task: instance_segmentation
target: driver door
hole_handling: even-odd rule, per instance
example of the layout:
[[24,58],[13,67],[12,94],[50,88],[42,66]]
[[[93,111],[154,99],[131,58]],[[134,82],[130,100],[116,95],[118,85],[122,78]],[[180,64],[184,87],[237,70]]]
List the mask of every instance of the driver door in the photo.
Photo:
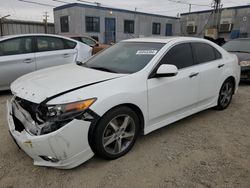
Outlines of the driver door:
[[199,70],[197,70],[197,66],[194,66],[194,64],[191,46],[189,43],[183,43],[175,46],[170,49],[160,62],[160,64],[172,64],[178,67],[178,73],[176,76],[170,77],[151,78],[147,80],[148,92],[148,98],[149,120],[149,130],[152,131],[168,124],[174,121],[180,117],[185,113],[192,109],[196,108],[196,104],[198,99],[199,83]]

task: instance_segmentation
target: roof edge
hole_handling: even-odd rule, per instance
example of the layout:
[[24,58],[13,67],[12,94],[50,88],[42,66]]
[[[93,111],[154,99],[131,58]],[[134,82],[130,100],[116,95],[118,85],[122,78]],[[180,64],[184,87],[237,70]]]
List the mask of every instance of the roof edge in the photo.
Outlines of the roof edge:
[[106,7],[90,5],[86,4],[76,3],[69,3],[71,4],[67,4],[60,6],[56,7],[52,10],[56,11],[65,9],[75,7],[79,7],[92,8],[104,10],[109,10],[123,12],[136,14],[152,16],[160,17],[164,18],[175,19],[179,19],[181,18],[169,16],[156,14],[151,13],[141,12],[123,9],[118,8]]
[[[181,15],[187,15],[201,13],[208,13],[213,11],[213,9],[208,10],[196,11],[188,13],[183,13],[179,15],[183,16]],[[246,8],[250,8],[250,5],[243,5],[239,6],[229,7],[222,8],[222,10],[225,10],[230,9],[228,10],[233,9],[239,9]]]

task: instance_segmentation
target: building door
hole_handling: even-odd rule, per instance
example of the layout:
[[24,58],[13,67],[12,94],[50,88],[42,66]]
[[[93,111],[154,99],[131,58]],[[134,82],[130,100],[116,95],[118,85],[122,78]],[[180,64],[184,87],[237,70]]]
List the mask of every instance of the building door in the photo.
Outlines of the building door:
[[116,42],[115,38],[116,40],[116,25],[115,18],[105,18],[105,43],[107,44],[114,43]]
[[166,30],[165,35],[168,36],[172,36],[172,24],[167,23],[166,26]]

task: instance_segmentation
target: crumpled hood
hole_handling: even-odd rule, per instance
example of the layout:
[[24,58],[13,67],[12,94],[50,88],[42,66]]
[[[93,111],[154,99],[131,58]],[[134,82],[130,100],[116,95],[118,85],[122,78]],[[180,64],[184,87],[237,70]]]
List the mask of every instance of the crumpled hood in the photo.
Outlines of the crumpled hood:
[[87,68],[74,64],[70,64],[66,65],[58,66],[44,69],[30,73],[19,78],[11,84],[11,90],[13,94],[21,98],[31,101],[35,103],[40,103],[46,99],[60,93],[82,86],[111,79],[119,77],[124,76],[124,74],[118,74],[101,71],[96,70]]

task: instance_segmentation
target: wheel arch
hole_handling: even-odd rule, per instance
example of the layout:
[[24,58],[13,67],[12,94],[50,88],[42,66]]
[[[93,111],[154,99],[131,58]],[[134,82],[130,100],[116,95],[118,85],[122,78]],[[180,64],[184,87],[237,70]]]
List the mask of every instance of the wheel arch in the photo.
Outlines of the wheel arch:
[[88,134],[88,141],[91,148],[95,153],[95,148],[92,140],[96,127],[97,127],[100,120],[105,114],[114,109],[117,108],[124,106],[128,107],[136,113],[139,119],[140,124],[139,131],[140,134],[143,134],[145,123],[145,121],[144,116],[142,111],[137,105],[130,103],[124,103],[114,106],[108,110],[101,116],[99,118],[97,121],[93,121],[90,126]]

